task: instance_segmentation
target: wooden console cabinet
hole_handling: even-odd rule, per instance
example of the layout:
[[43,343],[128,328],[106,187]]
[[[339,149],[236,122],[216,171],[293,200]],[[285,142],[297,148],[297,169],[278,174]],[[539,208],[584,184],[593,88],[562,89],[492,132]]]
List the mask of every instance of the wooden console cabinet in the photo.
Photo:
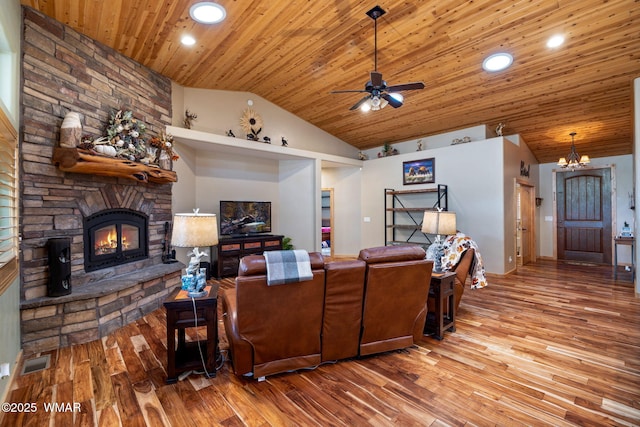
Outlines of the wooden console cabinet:
[[282,241],[284,236],[280,235],[257,235],[253,236],[233,237],[220,238],[217,248],[217,278],[232,276],[236,276],[238,271],[239,261],[243,256],[254,254],[261,254],[265,251],[274,250],[282,250]]

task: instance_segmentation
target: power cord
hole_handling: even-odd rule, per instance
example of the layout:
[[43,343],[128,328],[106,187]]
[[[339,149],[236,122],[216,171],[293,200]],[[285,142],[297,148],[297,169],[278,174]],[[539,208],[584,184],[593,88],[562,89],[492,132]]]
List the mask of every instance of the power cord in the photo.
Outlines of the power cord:
[[[194,297],[191,297],[193,309],[194,317],[194,323],[196,335],[196,341],[198,348],[203,369],[203,371],[186,371],[177,378],[181,381],[185,379],[192,374],[206,374],[207,377],[211,377],[206,367],[206,363],[204,357],[198,332],[198,320],[196,303]],[[227,360],[225,356],[224,351],[220,351],[216,356],[216,362],[215,369],[216,371],[220,370],[226,361]],[[216,323],[215,328],[219,327]]]
[[200,357],[205,375],[208,377],[210,376],[208,371],[207,371],[203,353],[202,350],[198,332],[198,319],[195,298],[191,297],[193,307],[194,315],[194,320],[196,332],[196,341],[200,356]]

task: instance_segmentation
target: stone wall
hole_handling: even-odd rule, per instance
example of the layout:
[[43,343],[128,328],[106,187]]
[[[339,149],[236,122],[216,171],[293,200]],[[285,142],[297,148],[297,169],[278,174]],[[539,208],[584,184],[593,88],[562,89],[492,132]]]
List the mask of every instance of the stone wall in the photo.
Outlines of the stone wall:
[[[21,155],[20,219],[21,245],[21,298],[23,306],[23,325],[43,313],[61,315],[60,328],[73,329],[74,317],[86,323],[88,313],[78,316],[64,315],[65,307],[45,309],[48,274],[47,243],[49,238],[68,237],[72,239],[72,271],[71,282],[74,294],[83,287],[100,285],[100,281],[161,264],[164,223],[171,220],[171,184],[147,184],[128,179],[62,172],[52,164],[53,149],[58,145],[60,124],[68,112],[80,112],[84,133],[97,137],[103,135],[112,110],[132,110],[135,117],[148,125],[147,137],[159,134],[171,123],[171,84],[170,80],[103,45],[28,7],[23,7],[24,19],[22,51],[23,79],[20,145]],[[145,211],[149,216],[149,259],[90,273],[84,273],[83,218],[87,211],[95,211],[109,207],[128,207]],[[30,345],[33,349],[43,350],[55,340],[49,340],[46,345]],[[136,317],[129,312],[123,317],[127,322]],[[132,287],[139,283],[128,275]],[[34,302],[39,308],[36,314],[32,311]],[[57,340],[60,345],[69,344],[63,340]],[[156,298],[167,296],[165,291]],[[101,319],[92,319],[99,325]],[[99,306],[95,311],[100,314]]]

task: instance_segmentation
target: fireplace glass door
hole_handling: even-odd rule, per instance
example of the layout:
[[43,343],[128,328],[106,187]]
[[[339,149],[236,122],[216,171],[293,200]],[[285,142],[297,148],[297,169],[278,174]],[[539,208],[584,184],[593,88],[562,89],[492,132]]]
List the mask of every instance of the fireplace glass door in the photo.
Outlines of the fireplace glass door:
[[147,240],[147,231],[148,223],[147,216],[139,212],[122,209],[115,209],[100,212],[85,219],[85,270],[90,271],[126,263],[148,257]]

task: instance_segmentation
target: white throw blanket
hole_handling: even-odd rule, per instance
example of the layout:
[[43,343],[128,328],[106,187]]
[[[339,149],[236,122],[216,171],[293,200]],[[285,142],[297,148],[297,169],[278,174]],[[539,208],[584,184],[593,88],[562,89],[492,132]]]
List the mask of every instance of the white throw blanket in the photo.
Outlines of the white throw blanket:
[[265,256],[267,272],[267,282],[268,286],[312,280],[313,276],[308,252],[304,250],[284,250],[282,251],[265,251],[263,255]]
[[485,271],[477,243],[462,233],[458,233],[448,237],[443,244],[444,248],[444,255],[442,259],[442,270],[449,271],[455,267],[466,250],[471,248],[475,250],[474,260],[471,273],[472,278],[471,287],[473,289],[482,288],[487,286]]

